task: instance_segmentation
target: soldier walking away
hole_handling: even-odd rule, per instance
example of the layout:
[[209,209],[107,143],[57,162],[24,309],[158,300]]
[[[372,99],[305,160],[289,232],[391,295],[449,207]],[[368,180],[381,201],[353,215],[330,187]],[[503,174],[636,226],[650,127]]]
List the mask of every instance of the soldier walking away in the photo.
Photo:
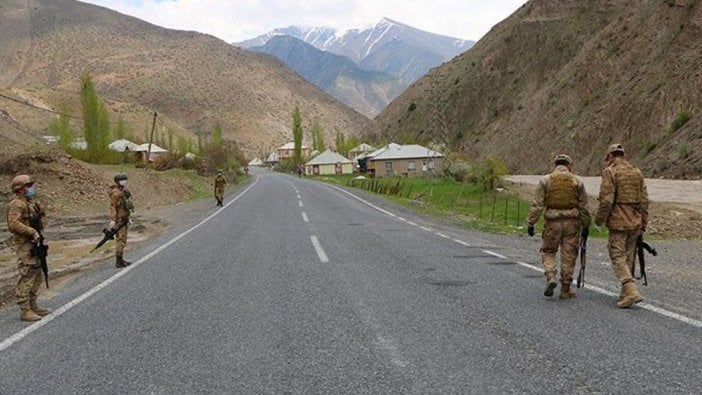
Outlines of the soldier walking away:
[[638,168],[630,164],[626,158],[624,149],[621,144],[613,144],[608,149],[606,159],[609,165],[603,170],[599,196],[599,206],[595,215],[595,225],[600,226],[605,224],[609,230],[608,250],[615,275],[622,285],[617,306],[621,308],[627,308],[634,304],[641,302],[643,298],[638,291],[632,273],[636,251],[636,242],[639,235],[646,231],[649,203],[647,190],[643,175]]
[[579,237],[587,237],[591,218],[587,208],[587,196],[584,184],[581,178],[572,173],[572,160],[568,155],[560,154],[555,158],[555,168],[553,172],[543,177],[538,184],[528,219],[528,236],[534,236],[534,227],[543,212],[545,221],[540,252],[545,271],[546,281],[545,296],[552,296],[557,285],[555,259],[560,246],[561,263],[560,272],[561,288],[559,298],[564,299],[576,298],[575,290],[571,286],[573,279],[573,274],[578,252]]
[[128,233],[128,225],[131,223],[130,216],[134,209],[133,203],[131,198],[131,194],[126,187],[128,178],[126,174],[120,173],[114,176],[115,184],[110,187],[109,195],[110,201],[110,215],[111,219],[110,226],[111,229],[119,228],[116,234],[116,261],[115,265],[118,269],[128,266],[132,263],[123,259],[124,250],[126,246]]
[[33,179],[27,175],[18,175],[12,181],[12,190],[15,196],[8,205],[7,219],[8,229],[12,234],[12,244],[18,258],[18,270],[19,276],[16,287],[16,297],[20,310],[20,319],[24,321],[37,321],[52,311],[38,306],[37,302],[38,292],[41,282],[41,271],[39,259],[32,254],[33,246],[39,242],[43,225],[44,212],[40,204],[34,201],[36,191]]
[[214,192],[215,198],[217,202],[216,206],[223,207],[223,194],[224,196],[225,185],[227,182],[226,178],[223,175],[222,171],[218,171],[217,175],[214,182]]

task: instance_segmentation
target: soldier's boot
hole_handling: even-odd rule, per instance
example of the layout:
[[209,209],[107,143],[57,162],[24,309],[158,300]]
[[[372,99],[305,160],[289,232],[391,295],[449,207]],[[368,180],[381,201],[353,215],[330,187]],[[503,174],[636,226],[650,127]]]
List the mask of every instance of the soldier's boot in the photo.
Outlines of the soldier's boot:
[[30,299],[30,307],[33,312],[40,316],[44,316],[50,314],[52,310],[41,307],[37,304],[36,298],[34,299]]
[[32,310],[28,301],[21,303],[19,303],[20,311],[20,320],[25,321],[37,321],[42,319],[43,318]]
[[575,289],[571,288],[571,284],[569,283],[562,283],[559,298],[562,299],[569,299],[576,298],[576,293]]
[[557,282],[555,278],[555,273],[547,273],[546,287],[544,291],[544,296],[550,297],[554,295],[554,290],[557,286]]
[[624,299],[625,295],[624,288],[623,285],[620,290],[620,293],[618,298],[618,302],[620,302]]
[[627,308],[634,304],[641,302],[644,298],[638,292],[634,281],[632,280],[622,285],[622,291],[624,296],[622,300],[617,303],[618,308]]
[[122,255],[116,255],[116,259],[115,266],[118,268],[123,268],[127,266],[125,263],[125,262]]

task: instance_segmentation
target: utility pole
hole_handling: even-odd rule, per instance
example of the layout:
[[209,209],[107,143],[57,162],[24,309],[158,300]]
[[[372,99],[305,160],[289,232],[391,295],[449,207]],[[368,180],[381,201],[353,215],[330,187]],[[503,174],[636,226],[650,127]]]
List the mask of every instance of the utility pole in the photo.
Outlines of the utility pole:
[[[154,112],[154,116],[150,136],[146,159],[147,165],[148,165],[150,157],[151,149],[151,147],[153,140],[155,128],[157,117],[157,112]],[[149,166],[145,166],[146,169]]]

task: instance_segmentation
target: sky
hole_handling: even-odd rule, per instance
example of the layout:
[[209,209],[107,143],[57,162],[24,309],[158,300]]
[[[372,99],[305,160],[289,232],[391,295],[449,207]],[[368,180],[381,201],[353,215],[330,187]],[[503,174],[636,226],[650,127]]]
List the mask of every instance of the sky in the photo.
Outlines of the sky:
[[297,0],[84,0],[80,1],[103,6],[166,28],[195,31],[210,34],[230,43],[247,40],[277,28],[293,25],[310,26],[325,26],[341,29],[345,29],[371,25],[384,17],[430,32],[463,39],[477,40],[485,34],[495,25],[518,9],[527,0]]

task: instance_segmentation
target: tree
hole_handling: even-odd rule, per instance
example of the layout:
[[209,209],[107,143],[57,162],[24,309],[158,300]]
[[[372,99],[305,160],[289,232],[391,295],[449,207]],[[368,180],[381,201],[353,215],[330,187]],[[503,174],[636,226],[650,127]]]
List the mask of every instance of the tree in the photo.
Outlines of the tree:
[[293,127],[294,149],[294,157],[293,157],[295,164],[299,164],[301,161],[301,151],[303,135],[302,122],[302,118],[298,107],[296,106],[293,112]]
[[315,122],[311,130],[312,139],[313,141],[313,145],[312,149],[317,151],[322,152],[326,149],[324,138],[324,130],[321,125],[317,122]]
[[110,135],[109,115],[102,100],[98,96],[91,78],[89,74],[84,74],[81,78],[81,95],[82,113],[84,121],[84,133],[87,146],[86,153],[86,161],[93,163],[98,163],[103,160],[108,152],[108,147]]
[[116,139],[126,139],[133,140],[133,134],[126,123],[124,121],[121,115],[120,115],[116,126],[113,132],[113,137]]
[[70,148],[73,141],[73,132],[70,128],[70,124],[69,123],[70,119],[68,114],[70,110],[66,104],[62,104],[60,108],[61,110],[59,116],[51,121],[48,128],[49,132],[58,137],[58,143],[60,148],[66,151]]

